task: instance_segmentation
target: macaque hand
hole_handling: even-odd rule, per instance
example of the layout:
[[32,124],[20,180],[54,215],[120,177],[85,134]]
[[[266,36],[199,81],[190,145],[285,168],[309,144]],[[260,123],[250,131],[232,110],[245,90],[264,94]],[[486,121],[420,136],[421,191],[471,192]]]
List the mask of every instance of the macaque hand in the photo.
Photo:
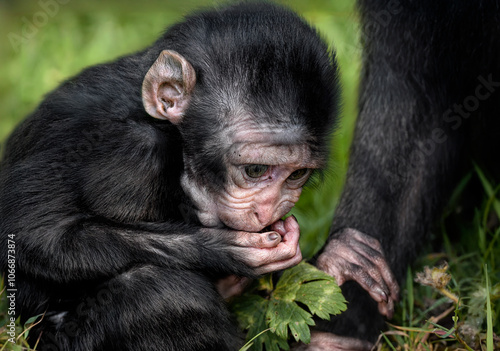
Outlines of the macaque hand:
[[378,303],[379,312],[390,319],[394,311],[394,302],[398,300],[399,296],[399,286],[388,264],[382,251],[382,248],[378,240],[359,231],[351,228],[347,228],[337,232],[325,248],[324,252],[319,257],[317,263],[317,267],[336,278],[337,283],[340,285],[349,280],[354,280],[369,293],[372,298]]
[[237,232],[233,240],[234,249],[242,261],[254,270],[257,275],[265,274],[285,269],[296,265],[302,260],[302,256],[298,242],[300,235],[299,225],[295,217],[291,216],[284,220],[280,220],[271,225],[271,232],[260,233]]

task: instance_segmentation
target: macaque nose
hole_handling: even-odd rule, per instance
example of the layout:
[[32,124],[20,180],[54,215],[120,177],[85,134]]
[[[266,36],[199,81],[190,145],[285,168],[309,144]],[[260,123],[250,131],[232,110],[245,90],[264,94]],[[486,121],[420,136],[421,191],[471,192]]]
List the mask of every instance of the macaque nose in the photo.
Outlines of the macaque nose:
[[[276,179],[260,192],[259,196],[255,198],[253,210],[256,222],[264,228],[274,223],[279,218],[280,212],[284,209],[280,205],[283,201],[283,185],[281,179]],[[281,213],[282,216],[287,213]]]
[[261,208],[257,211],[254,213],[257,220],[264,228],[272,223],[274,212],[274,208],[272,207],[268,207],[266,208]]

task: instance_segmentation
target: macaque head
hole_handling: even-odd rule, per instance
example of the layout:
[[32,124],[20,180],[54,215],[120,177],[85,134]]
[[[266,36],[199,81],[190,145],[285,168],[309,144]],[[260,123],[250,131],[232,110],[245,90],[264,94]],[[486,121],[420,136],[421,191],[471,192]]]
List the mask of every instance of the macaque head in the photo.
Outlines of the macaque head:
[[[203,45],[177,42],[167,43],[146,75],[143,84],[143,100],[146,111],[153,117],[169,121],[178,127],[183,141],[184,171],[181,182],[184,191],[194,204],[199,222],[207,227],[224,226],[238,230],[258,232],[277,221],[287,214],[299,199],[303,187],[311,176],[326,165],[331,133],[337,112],[338,86],[337,70],[333,57],[314,29],[293,13],[289,13],[291,20],[281,21],[271,12],[253,26],[253,32],[243,36],[237,45],[224,45],[225,34],[232,28],[207,28]],[[189,19],[175,30],[191,31],[192,27]]]

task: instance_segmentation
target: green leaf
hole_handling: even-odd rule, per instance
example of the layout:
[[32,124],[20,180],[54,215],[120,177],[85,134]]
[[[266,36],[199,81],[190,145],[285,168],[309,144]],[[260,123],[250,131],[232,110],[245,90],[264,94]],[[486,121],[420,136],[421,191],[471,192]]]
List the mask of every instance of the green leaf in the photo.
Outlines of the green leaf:
[[274,298],[270,302],[267,314],[267,318],[272,331],[279,336],[285,339],[288,339],[288,329],[290,329],[294,338],[297,341],[301,340],[307,343],[310,342],[310,333],[308,325],[315,325],[311,314],[300,307],[294,301],[285,301]]
[[317,280],[327,280],[335,282],[335,279],[331,276],[311,265],[305,262],[301,262],[300,264],[285,271],[279,281],[276,287],[276,293],[282,289],[286,290],[290,290],[294,285],[300,285],[305,282]]
[[331,281],[322,280],[320,281],[314,281],[303,285],[299,290],[295,300],[304,304],[309,308],[310,312],[325,320],[329,320],[331,315],[336,315],[346,310],[346,302],[337,284]]
[[268,310],[269,300],[254,294],[244,294],[243,296],[236,298],[231,305],[231,307],[237,318],[239,324],[244,330],[248,329],[247,340],[254,342],[250,345],[247,345],[243,350],[262,351],[265,344],[265,351],[273,351],[288,350],[289,348],[286,340],[273,333],[270,331],[263,333],[262,332],[269,328],[266,319],[266,314]]
[[260,296],[252,294],[246,294],[233,300],[231,307],[237,318],[239,325],[244,329],[249,329],[249,334],[256,335],[267,328],[265,321],[265,310],[266,312],[269,301]]
[[[234,300],[232,307],[242,328],[248,330],[247,340],[253,341],[253,345],[247,345],[246,349],[254,351],[262,351],[263,345],[266,351],[277,351],[281,349],[288,350],[287,338],[291,334],[296,341],[309,343],[311,338],[310,327],[315,325],[313,315],[328,320],[332,314],[338,314],[346,309],[346,302],[334,278],[307,263],[303,262],[298,265],[285,271],[277,283],[274,291],[266,298],[256,294],[256,290],[269,293],[269,289],[272,285],[270,280],[266,278],[259,281],[257,288]],[[267,328],[271,328],[269,332],[264,333],[252,340],[252,338]]]
[[264,290],[271,291],[274,289],[272,277],[272,274],[268,274],[259,279],[259,284],[260,290]]
[[272,296],[276,299],[288,301],[296,301],[302,303],[308,307],[310,312],[323,319],[329,320],[331,314],[336,315],[347,309],[346,302],[334,278],[324,272],[309,264],[303,262],[298,265],[290,269],[285,271],[278,283],[275,291]]

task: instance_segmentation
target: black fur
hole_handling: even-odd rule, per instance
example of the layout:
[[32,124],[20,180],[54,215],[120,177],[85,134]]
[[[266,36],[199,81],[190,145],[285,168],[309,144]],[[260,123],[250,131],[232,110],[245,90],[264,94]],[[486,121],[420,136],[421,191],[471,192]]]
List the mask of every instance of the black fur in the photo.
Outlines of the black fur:
[[[390,266],[401,283],[407,268],[428,238],[432,227],[463,170],[471,167],[471,156],[499,179],[500,164],[496,153],[500,145],[500,7],[500,1],[482,0],[475,1],[461,0],[425,1],[393,0],[359,0],[359,6],[362,18],[364,53],[364,63],[359,104],[360,109],[353,142],[346,184],[332,228],[332,235],[344,228],[353,228],[377,238],[381,243]],[[349,302],[349,310],[329,324],[323,324],[321,328],[338,334],[354,336],[373,341],[384,326],[383,318],[378,314],[376,304],[357,284],[350,282],[342,288]],[[488,97],[481,100],[476,89],[480,85],[484,86],[479,91],[479,95]],[[462,105],[464,114],[454,105]]]
[[[321,159],[326,157],[328,145],[326,141],[336,115],[337,77],[332,55],[313,29],[292,12],[273,5],[249,3],[196,14],[169,29],[155,44],[141,52],[87,69],[52,92],[15,131],[7,142],[0,172],[0,238],[2,247],[7,247],[7,234],[16,235],[16,313],[25,319],[45,312],[44,320],[29,335],[33,344],[43,331],[39,350],[65,350],[78,351],[101,350],[237,350],[241,342],[224,304],[213,285],[214,280],[230,274],[253,276],[252,272],[232,249],[230,230],[206,229],[184,223],[180,206],[186,200],[178,181],[183,167],[183,150],[207,181],[219,186],[224,168],[219,136],[224,127],[224,115],[233,113],[227,100],[221,99],[221,91],[245,98],[237,102],[258,121],[288,128],[297,124],[309,137],[307,141]],[[196,70],[197,85],[180,131],[169,122],[152,119],[144,110],[141,98],[141,86],[146,73],[163,49],[175,50],[186,58]],[[6,271],[6,255],[0,255],[1,270]]]

